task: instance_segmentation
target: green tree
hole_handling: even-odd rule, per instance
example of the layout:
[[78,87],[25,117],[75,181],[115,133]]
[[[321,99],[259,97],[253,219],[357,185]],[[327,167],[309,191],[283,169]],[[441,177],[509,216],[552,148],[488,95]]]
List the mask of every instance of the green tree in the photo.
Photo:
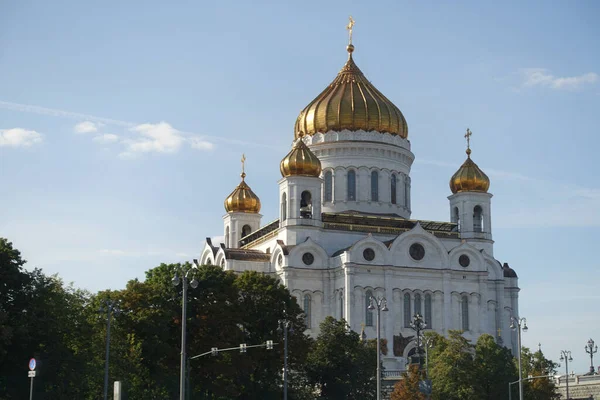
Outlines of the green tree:
[[360,341],[359,334],[349,329],[345,320],[337,320],[332,317],[328,317],[320,324],[320,333],[308,355],[305,367],[308,382],[320,394],[319,399],[353,399],[357,400],[374,399],[376,392],[376,345],[374,341],[370,341],[366,344]]
[[423,371],[419,369],[419,365],[411,365],[408,371],[405,371],[402,375],[402,379],[394,385],[394,389],[391,395],[391,400],[425,400],[428,398],[420,391],[419,382],[425,378]]
[[[522,374],[523,378],[554,375],[556,371],[557,364],[550,360],[545,358],[541,349],[532,354],[529,348],[522,347],[522,361],[523,369]],[[524,397],[533,400],[551,400],[560,399],[555,383],[552,378],[536,378],[524,382]],[[515,357],[515,365],[517,363]]]
[[478,399],[474,386],[475,380],[474,367],[473,346],[467,339],[463,337],[461,331],[456,331],[450,330],[448,338],[441,343],[441,349],[433,352],[429,370],[433,388],[432,399],[437,400],[473,400]]
[[476,388],[477,394],[477,398],[483,400],[505,400],[508,396],[508,384],[518,379],[518,376],[511,352],[506,347],[500,346],[496,343],[495,338],[487,333],[479,337],[475,347],[474,370],[474,380],[473,384]]

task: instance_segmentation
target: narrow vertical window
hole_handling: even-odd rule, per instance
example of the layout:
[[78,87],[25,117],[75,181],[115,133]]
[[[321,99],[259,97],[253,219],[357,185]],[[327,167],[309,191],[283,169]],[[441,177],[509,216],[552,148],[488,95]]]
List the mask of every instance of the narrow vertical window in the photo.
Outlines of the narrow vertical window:
[[311,329],[311,296],[307,294],[304,296],[303,303],[303,309],[305,316],[305,321],[307,329]]
[[411,322],[411,305],[410,294],[405,292],[404,297],[404,325],[405,327],[409,327]]
[[327,202],[331,202],[332,200],[333,189],[332,184],[333,184],[332,179],[333,181],[332,173],[331,171],[327,171],[324,176],[324,201]]
[[414,298],[414,313],[415,315],[418,314],[422,316],[422,307],[421,296],[420,294],[416,294]]
[[371,176],[371,201],[379,201],[378,184],[379,177],[377,171],[372,171]]
[[462,330],[464,331],[468,331],[469,329],[469,318],[468,301],[468,297],[463,295],[461,303],[462,324]]
[[287,218],[287,198],[286,193],[283,193],[281,203],[281,217],[282,221],[285,221]]
[[312,196],[310,192],[308,191],[303,191],[301,195],[300,210],[300,214],[301,218],[312,218]]
[[393,204],[397,204],[397,178],[395,174],[392,174],[391,179],[390,192],[391,190],[391,203]]
[[431,294],[426,294],[425,297],[425,306],[424,315],[425,321],[427,325],[427,328],[431,329],[433,328],[432,321],[432,298]]
[[242,238],[250,234],[251,232],[251,227],[248,225],[244,225],[242,229]]
[[355,201],[356,199],[356,174],[354,170],[349,170],[347,176],[347,200],[350,201]]
[[478,205],[474,207],[473,216],[473,231],[476,232],[482,232],[483,230],[483,212],[482,208]]
[[372,293],[371,291],[367,291],[365,295],[365,325],[368,326],[373,326],[373,311],[368,308],[371,302]]
[[229,240],[230,230],[229,226],[226,227],[225,236],[225,247],[228,248],[229,248]]
[[404,193],[404,202],[405,206],[408,210],[409,206],[410,192],[410,178],[407,176],[405,176],[404,181],[405,188]]
[[453,223],[454,221],[457,225],[459,232],[461,225],[460,227],[461,222],[460,219],[460,215],[458,207],[456,207],[454,208],[453,217]]
[[340,302],[340,310],[339,308],[340,314],[340,320],[344,318],[344,297],[343,292],[340,292],[339,300]]

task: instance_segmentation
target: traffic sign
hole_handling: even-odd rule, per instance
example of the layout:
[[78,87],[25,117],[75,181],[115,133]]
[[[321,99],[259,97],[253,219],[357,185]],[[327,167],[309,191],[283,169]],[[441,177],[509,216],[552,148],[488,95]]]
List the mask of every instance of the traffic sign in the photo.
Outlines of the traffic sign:
[[35,358],[31,358],[29,362],[29,369],[32,371],[34,371],[36,367],[36,362]]
[[36,371],[28,371],[28,377],[32,378],[36,376]]

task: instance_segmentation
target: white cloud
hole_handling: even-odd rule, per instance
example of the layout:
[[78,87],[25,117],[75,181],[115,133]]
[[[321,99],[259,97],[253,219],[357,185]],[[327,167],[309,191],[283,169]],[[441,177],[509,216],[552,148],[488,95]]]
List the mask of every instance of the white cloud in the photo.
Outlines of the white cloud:
[[188,139],[189,142],[192,148],[200,150],[212,150],[214,147],[213,143],[207,141],[197,137],[193,137]]
[[21,128],[13,128],[11,129],[0,129],[0,146],[17,147],[28,147],[42,142],[43,139],[41,134],[33,130],[28,130]]
[[101,124],[90,121],[86,121],[78,123],[74,127],[74,131],[77,133],[93,133],[98,131],[98,127],[102,125]]
[[168,153],[176,152],[181,146],[184,140],[180,132],[174,128],[169,124],[165,122],[161,122],[156,124],[147,123],[138,125],[131,128],[130,131],[140,134],[141,138],[126,141],[128,148],[128,152],[135,153],[155,152]]
[[96,136],[93,139],[93,141],[101,144],[105,144],[114,143],[118,141],[120,137],[114,134],[101,134]]
[[523,86],[528,87],[540,86],[560,90],[575,90],[580,88],[585,85],[597,83],[600,78],[598,74],[591,72],[577,76],[569,77],[557,77],[551,74],[547,69],[539,68],[527,68],[522,70],[523,77],[524,79]]

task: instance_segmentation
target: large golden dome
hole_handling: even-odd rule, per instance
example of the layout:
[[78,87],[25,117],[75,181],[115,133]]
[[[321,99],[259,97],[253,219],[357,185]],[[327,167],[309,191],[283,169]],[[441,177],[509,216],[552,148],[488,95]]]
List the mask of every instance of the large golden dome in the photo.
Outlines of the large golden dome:
[[295,127],[295,137],[298,138],[300,133],[307,135],[345,130],[354,131],[361,130],[392,134],[407,138],[408,134],[408,129],[406,121],[400,110],[369,82],[354,62],[352,56],[355,47],[351,43],[347,48],[349,55],[348,60],[333,82],[302,111],[297,119]]
[[243,171],[241,175],[242,180],[238,186],[234,190],[225,200],[224,205],[225,209],[228,213],[233,212],[258,213],[261,208],[261,203],[258,197],[245,182],[245,177],[246,175]]
[[321,163],[317,156],[305,144],[301,136],[297,140],[291,151],[281,160],[280,167],[280,171],[283,177],[294,176],[304,176],[319,177],[322,169]]
[[449,185],[452,193],[471,191],[482,192],[487,192],[490,185],[490,181],[487,175],[478,167],[476,163],[470,159],[471,150],[469,147],[466,152],[468,157],[455,174],[451,177]]

